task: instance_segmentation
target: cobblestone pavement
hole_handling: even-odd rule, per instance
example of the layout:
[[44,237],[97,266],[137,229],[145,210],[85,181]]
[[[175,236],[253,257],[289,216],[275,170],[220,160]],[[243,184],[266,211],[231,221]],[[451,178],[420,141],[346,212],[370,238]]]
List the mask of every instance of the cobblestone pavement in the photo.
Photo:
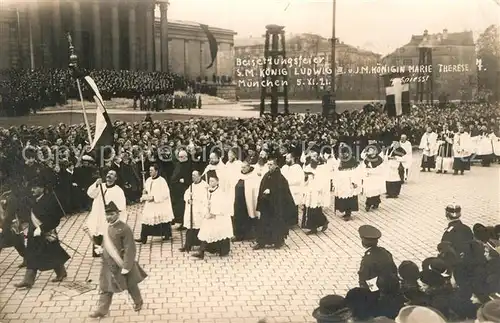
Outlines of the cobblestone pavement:
[[[402,194],[399,199],[384,200],[379,210],[368,213],[362,210],[356,214],[354,220],[346,223],[337,217],[332,210],[327,212],[331,225],[327,231],[317,236],[306,236],[299,228],[292,231],[284,249],[252,251],[250,242],[233,244],[230,257],[220,258],[210,255],[202,261],[176,251],[181,245],[180,233],[175,232],[173,243],[156,240],[138,247],[139,261],[150,275],[141,285],[145,306],[141,312],[135,313],[126,293],[116,295],[111,310],[111,317],[101,320],[105,322],[255,322],[264,317],[270,322],[312,322],[311,314],[321,296],[333,293],[343,294],[357,283],[357,271],[363,251],[357,233],[358,226],[370,222],[384,232],[380,244],[392,252],[397,263],[407,259],[419,262],[435,253],[435,247],[445,226],[444,207],[454,201],[462,205],[464,222],[471,225],[479,221],[487,225],[499,222],[499,164],[487,169],[476,165],[464,176],[441,175],[419,171],[416,155],[410,183],[403,186]],[[22,279],[24,271],[17,268],[21,260],[13,249],[4,250],[0,256],[0,322],[89,322],[87,315],[95,308],[97,297],[96,285],[101,261],[92,258],[90,241],[82,230],[85,214],[63,220],[60,229],[61,240],[79,253],[65,247],[72,257],[68,264],[68,280],[94,288],[87,293],[50,282],[54,275],[51,271],[38,274],[35,286],[30,291],[14,289],[13,284]],[[140,212],[140,205],[129,207],[129,223],[138,235],[140,227],[136,217]],[[361,197],[360,206],[365,201]]]

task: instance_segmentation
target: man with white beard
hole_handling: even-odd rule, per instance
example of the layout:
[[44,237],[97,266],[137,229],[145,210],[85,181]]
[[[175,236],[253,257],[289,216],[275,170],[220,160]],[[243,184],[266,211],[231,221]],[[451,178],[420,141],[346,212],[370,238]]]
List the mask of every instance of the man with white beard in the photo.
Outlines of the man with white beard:
[[197,237],[203,220],[208,210],[208,193],[209,185],[204,181],[202,179],[198,171],[193,171],[192,176],[193,183],[190,186],[184,193],[184,198],[186,205],[183,225],[187,228],[185,243],[179,251],[184,252],[190,252],[193,246],[199,246],[200,242]]
[[435,159],[437,151],[437,133],[433,132],[431,127],[428,126],[425,133],[423,135],[420,142],[419,149],[422,149],[421,171],[425,173],[425,170],[430,171],[430,169],[436,167],[436,163]]
[[202,175],[202,178],[207,184],[209,179],[208,172],[214,170],[220,182],[219,185],[221,189],[221,190],[225,190],[224,183],[224,178],[225,168],[226,168],[224,164],[221,160],[220,158],[220,154],[216,152],[212,152],[209,156],[209,163],[206,167]]
[[297,208],[297,215],[292,216],[290,222],[290,226],[297,225],[298,223],[298,208],[302,203],[303,199],[304,179],[304,172],[300,165],[296,163],[295,159],[291,153],[288,153],[285,158],[285,165],[281,167],[281,172],[288,182],[293,199],[295,204]]
[[400,140],[400,147],[405,150],[406,154],[403,158],[403,160],[402,164],[404,168],[404,172],[402,180],[402,182],[406,182],[408,180],[409,172],[411,167],[412,161],[412,144],[407,140],[407,136],[404,134],[402,134]]
[[92,208],[87,219],[86,227],[93,238],[93,257],[100,257],[95,251],[96,247],[102,245],[103,235],[108,226],[105,213],[105,203],[108,204],[112,202],[119,208],[119,219],[126,224],[127,219],[126,202],[126,198],[123,190],[115,184],[118,176],[114,170],[110,170],[107,174],[105,180],[105,184],[102,183],[102,179],[98,178],[87,190],[87,195],[93,199]]

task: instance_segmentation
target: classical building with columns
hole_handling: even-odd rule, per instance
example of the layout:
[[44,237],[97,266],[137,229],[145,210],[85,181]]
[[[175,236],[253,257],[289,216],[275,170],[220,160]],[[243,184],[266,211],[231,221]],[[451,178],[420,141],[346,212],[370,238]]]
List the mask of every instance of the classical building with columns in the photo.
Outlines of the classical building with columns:
[[167,19],[169,0],[111,0],[107,1],[87,0],[32,0],[13,2],[0,1],[0,69],[19,68],[29,69],[48,68],[66,68],[68,64],[68,49],[67,32],[71,35],[81,67],[95,69],[170,71],[192,78],[216,75],[232,75],[234,63],[234,31],[220,28],[208,27],[218,41],[219,53],[216,61],[210,69],[205,69],[211,62],[208,41],[199,24],[194,22],[186,22]]

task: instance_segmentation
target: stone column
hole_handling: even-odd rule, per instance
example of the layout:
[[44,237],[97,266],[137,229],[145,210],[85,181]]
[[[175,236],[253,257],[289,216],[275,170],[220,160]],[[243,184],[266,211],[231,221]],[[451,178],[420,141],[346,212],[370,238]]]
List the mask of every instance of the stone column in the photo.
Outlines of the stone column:
[[81,11],[81,7],[79,2],[78,1],[74,1],[72,2],[73,8],[73,32],[71,36],[72,36],[73,44],[75,48],[75,51],[81,60],[82,48],[82,34]]
[[161,46],[161,61],[162,71],[169,72],[169,64],[168,35],[168,7],[169,3],[168,0],[163,0],[160,2],[161,20],[161,30],[160,34]]
[[42,38],[42,31],[40,23],[39,12],[39,7],[37,2],[32,2],[28,4],[29,8],[29,16],[30,38],[30,46],[31,68],[42,68],[44,60],[43,57],[43,52],[41,44]]
[[129,66],[129,70],[137,70],[137,57],[136,30],[137,26],[136,25],[136,7],[135,3],[130,3],[129,6],[129,36],[129,59],[130,57]]
[[62,33],[62,26],[60,0],[54,0],[53,5],[52,12],[53,26],[52,32],[53,30],[53,38],[54,42],[53,47],[53,53],[52,53],[55,65],[58,67],[63,67],[65,60],[63,55],[67,56],[67,49],[62,51],[61,44],[61,40],[64,36]]
[[98,69],[102,68],[102,39],[101,24],[100,5],[99,1],[92,4],[93,14],[93,20],[94,56],[94,68]]
[[155,21],[154,16],[154,8],[155,10],[154,2],[146,4],[146,51],[147,71],[155,71],[155,57],[154,36],[154,25]]
[[112,63],[113,69],[118,70],[120,69],[120,39],[119,18],[118,4],[115,0],[112,4],[111,13],[111,20],[112,38]]

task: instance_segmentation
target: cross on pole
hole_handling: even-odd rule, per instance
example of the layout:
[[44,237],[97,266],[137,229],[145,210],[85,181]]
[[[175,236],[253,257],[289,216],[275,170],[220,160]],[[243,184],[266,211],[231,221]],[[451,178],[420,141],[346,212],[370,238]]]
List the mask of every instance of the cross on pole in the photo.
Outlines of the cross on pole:
[[396,116],[398,116],[402,115],[403,110],[402,103],[402,93],[409,90],[409,86],[407,83],[403,84],[401,78],[395,78],[391,80],[391,85],[392,86],[386,87],[386,95],[394,95],[394,99],[395,105]]

